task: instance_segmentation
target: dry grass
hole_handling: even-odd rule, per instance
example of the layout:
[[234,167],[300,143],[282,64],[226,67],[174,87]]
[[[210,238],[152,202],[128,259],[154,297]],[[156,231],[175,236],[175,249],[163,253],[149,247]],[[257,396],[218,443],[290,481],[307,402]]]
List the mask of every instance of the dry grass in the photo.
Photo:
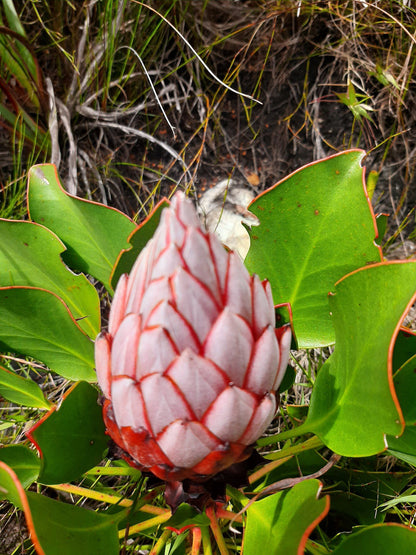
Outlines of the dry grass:
[[[261,190],[305,163],[353,146],[368,150],[367,166],[380,176],[374,197],[376,208],[393,214],[390,233],[396,232],[416,201],[413,184],[415,168],[415,56],[415,16],[413,9],[404,2],[321,2],[317,1],[187,2],[152,2],[153,11],[133,1],[123,10],[123,2],[84,2],[79,10],[66,1],[58,21],[49,2],[26,3],[20,15],[36,52],[56,115],[48,124],[53,126],[51,159],[57,163],[68,190],[107,202],[141,219],[161,195],[168,194],[177,186],[199,193],[221,179],[232,176]],[[17,172],[10,167],[11,156],[0,157],[0,171],[5,184]],[[261,101],[261,105],[227,90],[211,73],[228,85]],[[413,231],[411,218],[401,238]],[[193,53],[197,51],[210,72]],[[39,114],[46,126],[47,114]]]

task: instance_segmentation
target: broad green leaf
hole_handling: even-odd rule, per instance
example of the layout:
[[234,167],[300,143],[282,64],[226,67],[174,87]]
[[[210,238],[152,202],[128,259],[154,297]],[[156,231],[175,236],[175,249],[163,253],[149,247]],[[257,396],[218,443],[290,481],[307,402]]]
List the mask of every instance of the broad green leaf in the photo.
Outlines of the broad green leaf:
[[117,210],[100,204],[75,197],[65,192],[57,174],[56,167],[52,164],[43,164],[32,167],[29,171],[28,203],[30,219],[44,225],[57,234],[67,247],[67,251],[63,254],[64,261],[72,268],[90,275],[102,282],[111,292],[110,275],[113,267],[121,250],[128,247],[127,238],[136,227],[134,223],[126,216]]
[[111,278],[111,284],[114,289],[120,277],[124,273],[129,273],[136,259],[149,240],[151,239],[159,223],[161,214],[164,208],[169,207],[170,203],[165,199],[160,201],[148,217],[141,223],[139,227],[135,229],[128,239],[131,247],[127,250],[122,251],[113,270]]
[[16,474],[23,488],[27,488],[38,478],[41,466],[41,462],[34,452],[27,447],[22,445],[12,445],[10,446],[0,448],[0,461],[8,465]]
[[14,403],[28,407],[49,409],[51,405],[45,398],[39,386],[29,378],[25,378],[15,373],[0,366],[0,396]]
[[0,235],[2,239],[0,246],[0,286],[30,286],[46,289],[56,294],[66,303],[74,318],[79,322],[79,326],[94,340],[100,329],[100,310],[99,299],[97,291],[84,275],[76,275],[65,267],[60,256],[65,250],[63,243],[51,232],[46,228],[35,223],[23,221],[0,220]]
[[7,500],[14,504],[18,508],[23,509],[22,497],[25,501],[26,499],[24,489],[17,476],[16,472],[0,459],[0,500]]
[[94,370],[94,344],[82,331],[72,317],[63,301],[51,292],[36,288],[11,287],[9,288],[0,288],[0,349],[32,357],[44,363],[52,370],[66,378],[74,380],[84,379],[90,381],[96,381],[96,376]]
[[108,515],[57,501],[43,495],[32,492],[25,492],[14,471],[7,465],[0,460],[0,498],[5,498],[24,511],[31,540],[39,555],[74,555],[119,555],[119,546],[117,524],[124,512]]
[[61,502],[33,492],[26,493],[33,521],[33,525],[36,535],[45,555],[119,555],[119,545],[117,523],[121,514],[106,514]]
[[388,523],[384,524],[378,524],[363,529],[350,535],[333,551],[333,555],[347,555],[372,554],[376,555],[411,554],[416,552],[416,530],[407,527],[396,523]]
[[373,212],[365,191],[362,163],[364,151],[352,150],[308,165],[295,172],[262,194],[250,205],[249,210],[259,218],[260,226],[250,229],[251,245],[245,263],[249,271],[269,280],[271,284],[275,303],[291,303],[294,331],[300,348],[307,348],[332,344],[335,340],[335,334],[328,306],[327,296],[336,282],[348,273],[369,263],[381,261],[381,252],[374,242],[377,232]]
[[105,433],[105,428],[102,416],[102,409],[97,402],[98,392],[94,387],[84,382],[80,382],[72,388],[65,398],[58,411],[53,409],[26,434],[38,448],[41,453],[42,465],[39,481],[45,484],[53,484],[71,481],[80,477],[83,473],[101,462],[108,443],[108,437]]
[[386,433],[395,436],[402,434],[404,422],[393,386],[392,373],[392,354],[394,342],[402,319],[415,297],[416,271],[416,261],[382,263],[363,268],[346,276],[335,286],[335,294],[329,297],[337,341],[334,352],[320,370],[313,391],[307,421],[293,431],[297,433],[314,432],[332,450],[344,456],[369,456],[385,450]]
[[329,509],[329,496],[319,497],[322,484],[317,480],[307,480],[297,484],[293,488],[275,494],[255,502],[247,509],[247,521],[244,538],[244,546],[243,555],[259,555],[259,546],[261,546],[261,552],[270,555],[297,555],[303,552],[306,542],[313,529],[326,515]]

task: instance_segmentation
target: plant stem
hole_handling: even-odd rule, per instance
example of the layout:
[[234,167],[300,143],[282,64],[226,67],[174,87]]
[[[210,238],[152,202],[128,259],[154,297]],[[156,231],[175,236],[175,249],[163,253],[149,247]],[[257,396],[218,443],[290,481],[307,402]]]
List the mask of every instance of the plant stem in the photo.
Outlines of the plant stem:
[[[103,493],[70,484],[58,484],[60,485],[47,486],[57,490],[66,492],[102,502],[117,505],[124,507],[131,507],[134,501],[122,497]],[[139,510],[151,514],[160,515],[165,514],[168,510],[151,505],[143,505]]]
[[229,555],[229,552],[226,546],[224,538],[217,520],[215,509],[212,505],[206,508],[206,514],[210,521],[210,526],[215,539],[219,549],[221,555]]
[[286,447],[277,452],[266,456],[269,458],[274,460],[271,463],[267,464],[252,474],[249,478],[249,482],[252,483],[263,477],[264,475],[273,470],[297,454],[310,450],[321,448],[324,444],[317,436],[313,436],[302,443],[300,443]]
[[158,555],[163,547],[164,547],[172,532],[168,529],[165,529],[159,538],[155,545],[149,553],[149,555]]
[[192,546],[191,555],[199,555],[202,538],[201,528],[196,527],[191,530],[192,536]]
[[202,528],[201,529],[202,540],[203,546],[203,555],[212,555],[212,548],[210,535],[208,527],[204,527]]
[[[136,534],[153,527],[162,524],[172,517],[171,511],[167,510],[165,513],[137,524],[129,527],[127,531],[127,536],[131,535]],[[118,534],[120,538],[126,537],[126,529],[122,529],[124,530],[120,530]]]

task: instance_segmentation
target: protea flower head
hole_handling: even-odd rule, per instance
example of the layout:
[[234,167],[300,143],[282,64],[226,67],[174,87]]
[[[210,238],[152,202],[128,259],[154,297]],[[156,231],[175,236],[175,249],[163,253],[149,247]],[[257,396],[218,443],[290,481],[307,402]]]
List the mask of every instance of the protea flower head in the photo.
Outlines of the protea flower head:
[[139,255],[129,276],[123,275],[118,282],[110,313],[108,333],[101,333],[96,340],[96,367],[99,384],[105,396],[104,417],[109,435],[123,451],[128,462],[169,482],[186,480],[202,481],[250,455],[252,445],[266,429],[275,415],[277,405],[275,394],[287,366],[291,336],[290,326],[275,330],[275,314],[269,283],[249,274],[238,255],[225,249],[215,236],[202,230],[192,203],[181,193],[176,193],[169,208],[163,211],[159,225],[153,237]]

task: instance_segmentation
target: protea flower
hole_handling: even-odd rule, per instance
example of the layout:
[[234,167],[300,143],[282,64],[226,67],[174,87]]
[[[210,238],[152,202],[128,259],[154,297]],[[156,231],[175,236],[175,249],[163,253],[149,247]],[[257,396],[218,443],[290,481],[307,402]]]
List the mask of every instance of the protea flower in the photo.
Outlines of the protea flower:
[[130,463],[167,481],[181,481],[188,478],[197,481],[201,481],[250,456],[252,445],[266,429],[275,415],[277,405],[275,394],[284,374],[288,360],[291,332],[288,326],[275,330],[275,315],[269,283],[249,274],[238,255],[225,249],[215,235],[203,231],[191,202],[179,192],[164,211],[154,236],[140,253],[129,276],[123,275],[118,282],[110,313],[108,333],[101,333],[96,340],[96,365],[98,380],[105,397],[104,417],[108,432]]

